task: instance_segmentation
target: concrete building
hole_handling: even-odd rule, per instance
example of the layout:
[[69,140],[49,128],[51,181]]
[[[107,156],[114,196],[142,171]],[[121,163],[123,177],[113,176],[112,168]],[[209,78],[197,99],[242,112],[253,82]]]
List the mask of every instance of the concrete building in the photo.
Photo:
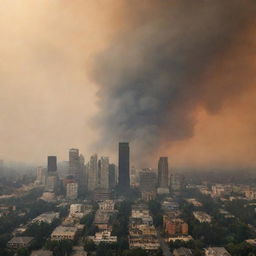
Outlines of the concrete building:
[[96,189],[98,182],[98,158],[97,154],[95,154],[91,156],[89,164],[88,175],[88,191],[94,191]]
[[59,218],[60,217],[60,213],[56,212],[46,212],[48,213],[44,213],[40,215],[32,220],[32,223],[44,223],[42,222],[46,223],[51,224],[54,220]]
[[57,157],[55,156],[48,156],[48,162],[47,169],[48,173],[55,172],[57,171]]
[[109,188],[112,189],[116,187],[117,181],[117,168],[115,164],[109,164]]
[[168,219],[164,218],[164,224],[165,232],[169,235],[173,236],[176,235],[187,235],[188,233],[188,224],[181,219]]
[[51,236],[51,240],[58,240],[56,241],[65,240],[72,240],[72,241],[76,240],[78,231],[77,228],[77,227],[57,226],[53,232],[52,232]]
[[103,189],[107,191],[109,190],[109,158],[107,157],[101,157],[98,164],[98,183],[97,187],[101,189]]
[[168,157],[160,157],[158,164],[158,187],[161,188],[168,188],[169,172],[168,161]]
[[107,243],[116,243],[117,241],[117,236],[112,236],[110,231],[106,231],[106,230],[102,232],[97,232],[94,237],[91,237],[91,238],[94,242],[97,245],[102,242]]
[[208,222],[206,223],[211,223],[211,216],[204,212],[200,211],[194,211],[193,214],[196,219],[201,223]]
[[81,180],[81,165],[79,153],[79,149],[77,149],[73,148],[69,150],[69,175],[73,177],[78,184]]
[[72,200],[77,199],[78,195],[78,183],[74,182],[70,182],[72,183],[67,183],[66,188],[66,196],[67,198]]
[[53,256],[53,252],[48,250],[34,250],[36,251],[32,251],[30,256]]
[[46,168],[42,167],[37,167],[37,173],[36,184],[45,185],[46,181],[46,176],[47,172]]
[[22,236],[18,237],[14,237],[7,243],[7,247],[13,249],[28,248],[32,243],[34,239],[33,237],[25,236]]
[[193,256],[192,250],[188,248],[180,247],[182,248],[178,248],[173,251],[173,256]]
[[139,188],[141,192],[151,192],[156,190],[157,182],[157,180],[156,173],[149,169],[143,169],[139,174],[139,184],[140,182]]
[[210,247],[206,249],[205,250],[205,256],[231,256],[231,254],[229,254],[227,250],[223,247]]
[[119,157],[118,159],[119,163],[118,167],[119,171],[119,181],[118,183],[120,190],[125,191],[129,190],[130,186],[130,152],[129,143],[125,142],[121,142],[120,144],[119,142]]

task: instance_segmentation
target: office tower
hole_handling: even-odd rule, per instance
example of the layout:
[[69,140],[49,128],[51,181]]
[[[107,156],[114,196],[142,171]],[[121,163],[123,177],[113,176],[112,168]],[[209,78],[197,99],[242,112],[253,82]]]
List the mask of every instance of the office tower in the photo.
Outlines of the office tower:
[[140,191],[144,192],[148,192],[155,191],[156,189],[157,182],[156,173],[149,169],[143,169],[139,174],[139,180],[140,186],[139,184]]
[[66,188],[66,197],[69,199],[73,199],[71,200],[77,199],[78,195],[78,183],[74,182],[70,182],[72,183],[67,183]]
[[37,174],[36,183],[38,184],[45,185],[46,179],[46,169],[42,167],[37,167]]
[[130,154],[129,143],[125,142],[121,142],[123,143],[119,143],[119,188],[124,191],[129,189],[130,187],[130,173],[129,175],[130,169]]
[[91,156],[89,164],[88,177],[88,191],[95,191],[93,190],[97,187],[98,181],[98,159],[97,154],[95,154]]
[[45,191],[49,192],[53,192],[54,193],[58,191],[59,187],[59,182],[57,170],[57,157],[55,156],[48,156],[48,170],[46,176],[46,178]]
[[116,179],[117,181],[116,176],[116,165],[114,164],[110,164],[109,167],[109,188],[112,189],[116,186]]
[[57,171],[57,157],[55,156],[48,156],[48,173],[55,172]]
[[80,158],[79,153],[79,149],[75,149],[73,148],[69,150],[69,175],[73,176],[77,182],[78,181],[79,181],[81,169]]
[[161,188],[168,188],[168,172],[169,174],[168,167],[168,157],[160,157],[158,164],[158,187]]
[[107,157],[101,157],[100,161],[99,159],[98,172],[98,188],[104,189],[105,190],[109,190],[109,158]]

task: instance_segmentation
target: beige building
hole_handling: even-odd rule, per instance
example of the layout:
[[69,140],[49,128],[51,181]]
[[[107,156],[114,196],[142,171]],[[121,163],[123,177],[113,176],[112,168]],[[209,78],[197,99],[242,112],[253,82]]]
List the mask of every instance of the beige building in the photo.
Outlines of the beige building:
[[78,232],[77,227],[69,227],[63,226],[59,226],[52,232],[51,236],[51,240],[72,240],[72,241],[76,240],[77,234]]

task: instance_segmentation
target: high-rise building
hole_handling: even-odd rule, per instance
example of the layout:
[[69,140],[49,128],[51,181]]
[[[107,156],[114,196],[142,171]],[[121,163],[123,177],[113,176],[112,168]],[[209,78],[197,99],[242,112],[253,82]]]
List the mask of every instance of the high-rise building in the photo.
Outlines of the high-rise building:
[[54,193],[58,191],[59,184],[59,180],[57,170],[57,157],[55,156],[48,156],[48,167],[46,177],[45,191],[49,192],[53,192]]
[[116,165],[114,164],[110,164],[109,167],[109,188],[112,189],[116,186],[116,179],[117,181],[116,174]]
[[46,179],[46,169],[43,167],[37,167],[37,174],[36,183],[38,184],[45,185]]
[[73,148],[69,150],[69,175],[73,176],[74,177],[76,181],[78,181],[80,177],[81,167],[79,152],[79,149],[75,149]]
[[168,179],[169,175],[168,166],[168,157],[160,157],[158,164],[158,187],[161,188],[168,188]]
[[139,178],[140,186],[139,184],[140,191],[144,192],[148,192],[155,191],[156,189],[157,182],[156,173],[149,169],[143,169],[139,174]]
[[57,171],[57,157],[55,156],[48,156],[48,173],[55,172]]
[[97,154],[95,154],[91,156],[88,168],[88,184],[87,184],[89,192],[90,191],[94,191],[98,184],[98,158]]
[[66,188],[66,197],[69,199],[77,199],[78,195],[78,184],[75,182],[70,182],[72,183],[67,183]]
[[99,166],[98,173],[99,173],[98,178],[98,188],[105,189],[105,190],[109,190],[109,158],[107,157],[101,157],[100,161],[99,159],[99,163],[98,168]]
[[119,184],[119,188],[122,190],[128,190],[130,187],[130,154],[129,143],[125,142],[121,142],[120,144],[119,142]]

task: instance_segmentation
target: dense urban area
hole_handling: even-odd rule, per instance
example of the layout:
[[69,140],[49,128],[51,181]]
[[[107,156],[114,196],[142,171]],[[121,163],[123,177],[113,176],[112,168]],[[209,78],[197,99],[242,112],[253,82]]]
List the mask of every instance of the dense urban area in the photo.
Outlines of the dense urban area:
[[57,156],[48,156],[47,165],[28,172],[15,173],[15,167],[10,168],[4,161],[0,161],[0,256],[7,256],[110,256],[211,256],[256,256],[256,189],[255,185],[256,177],[246,169],[243,173],[230,170],[224,173],[217,170],[207,171],[187,170],[182,172],[178,172],[172,169],[167,157],[160,157],[157,168],[150,168],[140,169],[130,166],[130,150],[129,143],[119,143],[118,165],[111,164],[108,157],[99,157],[95,153],[86,164],[84,157],[80,154],[78,149],[69,149],[69,160],[64,162],[57,162]]

